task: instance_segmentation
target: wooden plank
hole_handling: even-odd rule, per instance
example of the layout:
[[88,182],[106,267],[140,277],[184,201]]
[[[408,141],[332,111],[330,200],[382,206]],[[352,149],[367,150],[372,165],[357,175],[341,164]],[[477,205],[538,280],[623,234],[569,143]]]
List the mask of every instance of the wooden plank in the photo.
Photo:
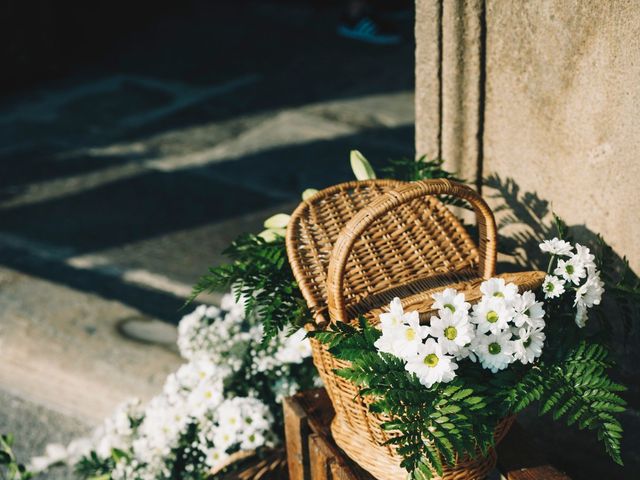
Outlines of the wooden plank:
[[332,480],[331,464],[333,463],[333,452],[327,448],[326,443],[318,434],[311,434],[309,437],[309,454],[310,462],[311,480]]
[[[336,446],[331,437],[330,426],[334,411],[325,389],[316,389],[300,393],[293,397],[298,408],[305,412],[296,414],[305,416],[311,434],[308,441],[310,451],[313,444],[313,455],[309,451],[311,480],[321,479],[336,480],[374,480],[374,478],[352,461]],[[506,480],[570,480],[570,477],[552,466],[532,444],[525,431],[516,423],[498,448],[498,468]],[[292,480],[300,480],[301,477],[291,477]],[[287,447],[290,439],[287,438]]]
[[308,443],[309,430],[307,414],[304,409],[294,397],[289,397],[284,399],[283,404],[283,410],[285,425],[286,450],[289,475],[290,480],[310,480],[309,444]]
[[498,457],[498,467],[503,476],[508,480],[570,480],[569,476],[552,466],[536,448],[532,444],[524,429],[516,422],[503,441],[499,444],[497,449]]
[[310,430],[324,440],[324,448],[330,450],[333,459],[335,459],[335,465],[331,467],[334,471],[334,475],[340,475],[338,478],[342,480],[375,480],[375,478],[356,463],[351,460],[333,441],[330,428],[331,422],[335,414],[332,404],[324,388],[320,388],[298,393],[293,397],[306,412]]

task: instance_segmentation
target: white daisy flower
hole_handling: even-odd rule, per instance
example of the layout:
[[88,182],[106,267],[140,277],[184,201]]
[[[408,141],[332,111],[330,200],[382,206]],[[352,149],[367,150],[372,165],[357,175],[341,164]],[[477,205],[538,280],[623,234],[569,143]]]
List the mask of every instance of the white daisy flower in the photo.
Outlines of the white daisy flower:
[[570,255],[572,252],[572,247],[570,243],[556,237],[550,240],[545,240],[543,243],[539,244],[539,247],[542,252],[548,253],[553,255],[566,256]]
[[396,333],[391,341],[392,345],[393,354],[400,358],[407,359],[416,355],[419,347],[422,343],[422,340],[429,335],[429,327],[420,325],[418,312],[410,312],[416,314],[410,316],[405,314],[404,319],[404,323],[397,328]]
[[547,274],[542,285],[542,288],[545,294],[545,298],[548,299],[559,297],[561,295],[565,292],[565,281],[557,277]]
[[404,315],[403,308],[400,299],[397,297],[392,300],[389,307],[390,311],[388,313],[384,313],[380,314],[380,321],[382,330],[388,329],[392,329],[402,324]]
[[576,291],[576,295],[574,305],[583,304],[589,309],[595,305],[599,305],[604,291],[604,283],[597,274],[589,277],[585,283]]
[[513,301],[518,292],[517,286],[513,283],[505,284],[504,279],[498,278],[492,278],[481,283],[480,290],[484,296],[502,298],[507,304]]
[[499,334],[481,335],[476,337],[473,346],[473,350],[477,355],[483,367],[490,370],[494,373],[504,369],[514,361],[513,350],[513,346],[511,340],[511,331],[506,331]]
[[464,314],[455,314],[447,308],[440,311],[440,316],[432,316],[430,322],[430,334],[438,339],[438,342],[445,354],[456,354],[461,348],[470,343],[474,335],[474,327],[469,323],[468,315]]
[[576,243],[575,247],[577,252],[574,255],[578,260],[581,263],[589,270],[594,270],[596,265],[595,264],[595,255],[591,254],[589,248]]
[[568,260],[559,259],[556,269],[554,270],[554,274],[565,279],[565,280],[577,285],[580,281],[580,279],[586,276],[586,270],[585,266],[577,256],[573,256]]
[[514,353],[515,359],[520,361],[524,364],[531,363],[542,354],[542,350],[546,336],[542,330],[533,328],[520,328],[517,333],[520,338],[512,342],[514,349]]
[[382,334],[374,343],[374,345],[379,352],[384,353],[394,354],[394,350],[393,345],[398,332],[394,330],[387,329],[383,330]]
[[586,324],[587,318],[588,320],[587,312],[587,308],[585,304],[579,303],[578,303],[576,307],[576,312],[575,321],[576,325],[580,328],[584,328]]
[[454,289],[448,288],[443,291],[432,295],[434,302],[432,306],[433,309],[437,309],[440,313],[446,309],[453,313],[467,313],[470,308],[470,304],[465,301],[465,297],[463,293],[459,293]]
[[436,383],[441,382],[446,383],[451,381],[455,376],[455,371],[458,367],[451,357],[444,354],[441,347],[435,340],[430,338],[424,344],[420,344],[419,350],[415,356],[407,362],[405,369],[410,372],[416,374],[421,384],[429,388]]
[[507,305],[504,298],[493,296],[491,297],[483,297],[482,300],[473,307],[473,312],[471,316],[471,321],[478,325],[478,332],[483,333],[490,332],[496,334],[505,330],[508,326],[508,322],[512,320],[514,312],[512,308]]
[[515,312],[514,323],[517,327],[521,327],[526,324],[527,324],[535,328],[543,328],[545,324],[543,318],[545,313],[542,302],[537,302],[534,292],[527,291],[520,295],[517,296],[513,303],[513,307]]
[[475,363],[478,359],[477,355],[473,352],[472,347],[472,343],[469,343],[455,352],[454,357],[456,361],[462,360],[466,358],[470,360]]

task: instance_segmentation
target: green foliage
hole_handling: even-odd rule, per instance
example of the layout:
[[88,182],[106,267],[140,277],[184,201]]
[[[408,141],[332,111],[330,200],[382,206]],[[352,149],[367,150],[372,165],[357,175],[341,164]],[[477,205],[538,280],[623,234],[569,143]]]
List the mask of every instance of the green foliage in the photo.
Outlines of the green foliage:
[[189,303],[203,292],[221,291],[231,287],[237,299],[243,298],[246,316],[257,315],[264,325],[264,340],[266,341],[276,335],[278,331],[287,328],[298,328],[311,317],[294,278],[287,259],[284,239],[280,237],[270,242],[253,235],[243,235],[233,242],[223,253],[230,258],[231,263],[210,268],[208,274],[203,276],[194,287]]
[[614,415],[624,411],[626,403],[617,393],[626,390],[622,385],[613,382],[607,375],[605,371],[613,365],[609,358],[609,352],[602,344],[581,342],[576,348],[571,350],[564,360],[546,369],[547,374],[544,380],[545,388],[540,403],[540,414],[551,413],[555,421],[563,417],[568,425],[576,424],[580,429],[588,428],[596,431],[598,439],[602,441],[607,452],[616,463],[623,465],[620,453],[620,443],[622,436],[622,427],[619,421]]
[[107,480],[111,478],[110,472],[115,468],[116,457],[112,455],[112,457],[105,460],[99,458],[96,452],[92,451],[87,455],[82,457],[75,465],[75,471],[78,476],[90,480]]
[[18,462],[12,449],[14,440],[12,434],[7,434],[5,435],[0,435],[0,478],[4,480],[27,480],[32,478],[32,474],[28,471],[24,465]]
[[493,445],[493,430],[499,418],[490,403],[481,384],[459,377],[450,383],[437,385],[431,388],[425,388],[415,375],[406,371],[402,360],[390,354],[378,354],[374,344],[381,333],[362,319],[359,329],[338,323],[334,330],[313,333],[314,337],[328,346],[332,354],[341,359],[350,361],[352,366],[336,371],[336,374],[360,386],[360,395],[367,399],[371,412],[388,414],[393,419],[382,426],[393,435],[388,443],[396,445],[404,460],[401,465],[417,479],[430,479],[436,474],[441,475],[444,464],[455,462],[456,455],[478,455],[479,451],[484,452]]
[[[430,160],[424,155],[417,159],[405,158],[389,160],[388,165],[381,170],[386,177],[404,181],[414,181],[430,179],[446,179],[463,183],[465,182],[456,176],[456,174],[448,171],[443,168],[444,160],[438,158]],[[445,203],[449,205],[465,208],[470,208],[466,202],[458,198],[444,195],[440,199]]]
[[415,375],[404,370],[404,361],[392,355],[377,352],[374,343],[380,335],[379,331],[361,319],[359,328],[339,323],[330,330],[312,333],[314,337],[326,345],[337,358],[351,362],[350,366],[335,373],[359,386],[359,394],[366,399],[371,412],[386,414],[393,419],[382,426],[394,435],[388,443],[396,445],[403,458],[402,466],[416,479],[430,479],[436,474],[440,475],[444,464],[455,462],[456,455],[475,456],[493,446],[493,431],[501,418],[521,411],[533,403],[539,403],[541,415],[551,413],[554,420],[565,419],[567,425],[594,430],[613,460],[621,464],[620,447],[622,428],[615,415],[624,410],[625,402],[618,394],[624,387],[612,381],[606,371],[613,366],[607,349],[603,345],[580,340],[544,353],[539,362],[533,365],[513,365],[508,369],[492,375],[470,361],[460,364],[457,377],[450,383],[424,387]]
[[443,168],[444,159],[435,159],[429,160],[423,155],[417,159],[405,158],[389,160],[388,165],[380,170],[386,175],[386,177],[404,181],[414,181],[428,179],[437,179],[442,178],[462,182],[455,174],[448,171]]

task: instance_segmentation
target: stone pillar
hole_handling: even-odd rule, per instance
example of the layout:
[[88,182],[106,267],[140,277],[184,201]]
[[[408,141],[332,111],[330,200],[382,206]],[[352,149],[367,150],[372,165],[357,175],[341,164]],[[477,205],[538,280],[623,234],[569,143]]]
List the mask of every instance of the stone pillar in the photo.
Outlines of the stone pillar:
[[637,185],[640,181],[640,55],[640,10],[633,1],[541,0],[535,2],[488,0],[416,0],[416,152],[444,158],[447,166],[479,187],[489,175],[512,178],[522,191],[536,192],[540,197],[552,203],[553,209],[571,225],[584,225],[585,229],[602,234],[618,254],[627,254],[636,272],[640,266],[640,223],[638,219],[640,196]]

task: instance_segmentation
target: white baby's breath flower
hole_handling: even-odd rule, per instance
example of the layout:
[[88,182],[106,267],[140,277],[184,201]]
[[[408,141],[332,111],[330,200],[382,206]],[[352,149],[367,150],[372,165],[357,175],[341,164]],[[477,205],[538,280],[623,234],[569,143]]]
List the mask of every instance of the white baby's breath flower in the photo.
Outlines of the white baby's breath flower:
[[508,305],[513,301],[518,292],[518,289],[516,285],[512,283],[506,284],[503,278],[491,278],[481,283],[480,290],[485,297],[496,297],[504,299],[505,303]]
[[240,448],[243,450],[250,450],[255,449],[260,446],[264,445],[266,439],[263,433],[258,430],[253,431],[247,431],[243,432],[240,436]]
[[513,351],[513,346],[511,340],[511,331],[506,331],[498,334],[480,335],[475,338],[472,346],[473,350],[477,355],[483,367],[490,370],[495,373],[506,368],[514,360]]
[[579,280],[586,276],[586,270],[585,266],[577,256],[573,256],[568,260],[564,260],[560,259],[554,272],[554,274],[565,279],[567,281],[577,285],[581,281]]
[[514,323],[517,327],[521,327],[525,324],[535,328],[543,328],[545,324],[543,318],[545,314],[542,302],[537,302],[534,292],[526,291],[522,295],[518,295],[513,302],[513,307],[515,312]]
[[465,297],[463,293],[459,293],[454,289],[448,288],[443,291],[432,295],[434,301],[432,308],[441,312],[446,309],[453,313],[462,313],[466,314],[470,308],[470,304],[465,301]]
[[236,318],[240,319],[244,318],[244,306],[245,300],[242,296],[237,302],[235,295],[228,293],[222,296],[220,304],[220,307],[224,310],[228,312],[228,314]]
[[226,451],[229,447],[238,441],[237,436],[237,430],[233,429],[225,428],[218,428],[215,432],[213,436],[213,443],[216,447]]
[[542,330],[529,327],[530,328],[519,328],[518,333],[519,338],[513,341],[514,353],[515,358],[525,364],[531,363],[542,354],[542,350],[546,336]]
[[189,395],[187,402],[189,415],[196,419],[200,419],[206,414],[214,411],[220,404],[223,398],[223,389],[221,380],[209,379],[200,383]]
[[293,334],[285,338],[283,343],[276,353],[276,359],[282,363],[293,363],[297,364],[302,363],[304,359],[311,356],[311,347],[309,339],[306,337],[306,333],[304,329],[300,329]]
[[545,294],[545,299],[557,298],[565,292],[565,282],[564,280],[552,275],[546,275],[542,285],[542,288]]
[[473,312],[471,316],[471,321],[477,325],[479,334],[489,332],[497,334],[503,331],[508,327],[508,323],[513,319],[514,312],[512,308],[507,304],[504,297],[493,296],[489,297],[485,296],[482,300],[473,307]]
[[424,344],[420,344],[417,354],[410,359],[404,368],[417,376],[421,384],[429,388],[439,382],[445,383],[449,382],[455,378],[455,371],[458,367],[452,357],[444,354],[439,344],[433,339],[429,338]]
[[541,251],[547,253],[554,255],[563,256],[569,256],[572,252],[572,247],[570,243],[566,241],[558,239],[557,237],[550,240],[546,240],[539,245]]
[[433,316],[430,320],[430,335],[436,337],[440,346],[445,354],[455,354],[466,345],[470,343],[474,335],[474,327],[470,324],[468,316],[464,310],[458,310],[462,313],[453,313],[448,309],[441,310],[439,316]]
[[206,465],[212,469],[216,469],[220,465],[229,458],[229,454],[223,449],[219,447],[214,447],[212,448],[205,448],[203,451]]

